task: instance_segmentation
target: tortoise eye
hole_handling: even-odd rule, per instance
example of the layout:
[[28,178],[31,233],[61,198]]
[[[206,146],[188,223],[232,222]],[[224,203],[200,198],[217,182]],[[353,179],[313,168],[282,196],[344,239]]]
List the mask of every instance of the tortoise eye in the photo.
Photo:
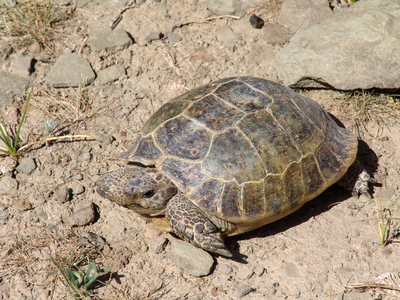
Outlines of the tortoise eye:
[[147,199],[153,197],[156,191],[154,190],[150,190],[148,191],[142,195],[142,198],[146,198]]

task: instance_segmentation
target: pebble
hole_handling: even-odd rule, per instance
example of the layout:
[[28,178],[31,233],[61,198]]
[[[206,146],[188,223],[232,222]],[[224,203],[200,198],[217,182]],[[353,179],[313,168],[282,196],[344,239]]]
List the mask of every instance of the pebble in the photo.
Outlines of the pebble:
[[317,247],[322,248],[328,248],[328,246],[324,241],[323,239],[319,239],[318,241],[317,239]]
[[264,25],[264,20],[256,15],[252,14],[249,20],[249,21],[252,27],[258,29],[262,28]]
[[11,60],[10,65],[8,70],[13,73],[21,76],[28,77],[29,77],[33,69],[33,57],[30,55],[24,55],[21,53],[16,53],[10,56]]
[[9,214],[7,211],[0,211],[0,219],[4,219],[3,220],[8,218]]
[[160,40],[163,36],[164,35],[160,32],[158,31],[154,31],[152,32],[144,38],[148,42],[150,42],[154,40]]
[[236,35],[233,31],[231,27],[229,25],[225,25],[218,29],[218,30],[216,34],[218,40],[224,42],[228,40],[237,40],[237,36]]
[[100,236],[94,233],[90,232],[83,232],[79,238],[78,240],[78,244],[81,245],[88,247],[92,247],[93,248],[101,251],[104,247],[106,243],[104,239]]
[[179,43],[182,39],[182,38],[179,34],[175,33],[170,33],[172,34],[169,34],[168,38],[170,46],[172,47]]
[[165,256],[170,259],[175,265],[179,267],[184,271],[192,275],[197,277],[204,276],[210,274],[214,261],[213,257],[207,252],[201,249],[194,246],[187,242],[178,240],[172,240],[171,243],[170,249]]
[[112,135],[105,133],[97,133],[96,136],[96,138],[100,140],[104,145],[110,145],[113,141],[114,139]]
[[44,197],[38,196],[40,197],[32,197],[29,202],[35,207],[45,203],[46,201],[45,197]]
[[233,297],[240,298],[244,297],[246,295],[252,291],[254,289],[246,284],[242,284],[237,287],[232,294]]
[[269,24],[264,27],[263,32],[263,36],[262,38],[268,43],[272,45],[281,45],[286,43],[290,41],[291,35],[288,30],[284,27],[278,24]]
[[18,210],[23,211],[31,209],[31,204],[28,202],[24,200],[18,200],[14,202],[12,206],[13,208]]
[[87,60],[73,53],[69,53],[69,51],[65,51],[62,55],[60,55],[55,64],[48,73],[46,77],[46,83],[53,87],[63,88],[68,87],[78,87],[82,85],[86,85],[90,84],[94,81],[96,76]]
[[122,48],[121,50],[126,48],[134,42],[132,40],[126,31],[122,29],[118,29],[111,31],[103,32],[94,36],[89,39],[89,45],[92,50],[93,51],[97,52],[104,49],[107,50],[112,50],[116,48]]
[[17,180],[9,176],[3,176],[0,180],[0,195],[5,195],[16,196],[18,192],[18,186],[19,184]]
[[220,272],[224,274],[230,274],[233,270],[233,269],[230,265],[226,264],[222,264],[219,269]]
[[254,271],[253,270],[249,268],[243,267],[244,268],[240,268],[236,275],[239,280],[246,280],[250,278],[254,273]]
[[[0,173],[3,174],[7,174],[7,173],[11,175],[17,164],[17,162],[12,158],[8,156],[7,157],[1,160],[0,163]],[[7,147],[4,145],[0,144],[0,147]],[[0,142],[2,142],[1,139]]]
[[168,242],[168,241],[165,237],[160,235],[152,238],[149,241],[149,247],[154,253],[158,254],[162,252],[165,248]]
[[59,202],[63,203],[67,202],[70,198],[71,194],[70,190],[67,186],[63,186],[59,188],[56,194],[56,200]]
[[98,77],[96,81],[96,84],[104,85],[119,80],[120,76],[126,75],[126,71],[124,67],[120,65],[113,65],[109,67],[98,72]]
[[235,43],[231,40],[226,40],[224,43],[227,48],[232,52],[236,51],[235,50]]
[[72,226],[84,226],[89,224],[93,222],[95,217],[95,213],[93,203],[87,200],[83,200],[77,204],[75,209],[73,213],[68,219],[68,223]]
[[85,190],[84,186],[80,184],[77,184],[73,186],[72,189],[72,193],[73,195],[77,195],[82,194]]
[[281,269],[286,276],[296,278],[300,278],[301,276],[296,265],[293,263],[284,263]]

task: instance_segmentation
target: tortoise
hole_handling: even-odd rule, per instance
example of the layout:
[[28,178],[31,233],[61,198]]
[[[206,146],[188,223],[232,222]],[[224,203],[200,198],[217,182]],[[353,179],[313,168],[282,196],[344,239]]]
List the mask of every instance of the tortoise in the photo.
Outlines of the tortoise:
[[164,231],[172,232],[193,245],[230,258],[232,253],[225,247],[223,237],[240,234],[257,228],[286,216],[317,196],[330,186],[336,183],[353,192],[355,198],[361,193],[369,197],[368,182],[375,182],[357,159],[358,140],[350,131],[338,125],[320,105],[311,99],[295,92],[288,87],[268,80],[250,77],[231,77],[198,87],[166,103],[154,113],[144,125],[135,144],[119,156],[132,164],[107,174],[98,181],[97,191],[101,196],[132,210]]

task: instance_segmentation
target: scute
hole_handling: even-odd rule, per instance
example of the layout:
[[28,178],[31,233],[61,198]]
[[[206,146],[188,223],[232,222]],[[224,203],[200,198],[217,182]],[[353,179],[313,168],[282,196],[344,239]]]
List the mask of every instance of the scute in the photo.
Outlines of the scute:
[[237,128],[233,128],[214,135],[210,151],[209,153],[203,162],[203,167],[204,173],[211,177],[217,178],[228,181],[234,180],[239,184],[249,181],[258,181],[265,177],[266,172],[262,162],[256,150],[242,133]]

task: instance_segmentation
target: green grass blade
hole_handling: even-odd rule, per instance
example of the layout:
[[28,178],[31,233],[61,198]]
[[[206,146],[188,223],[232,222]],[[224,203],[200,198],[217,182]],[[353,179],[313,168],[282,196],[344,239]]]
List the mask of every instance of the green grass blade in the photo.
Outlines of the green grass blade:
[[29,104],[31,97],[32,91],[31,91],[28,96],[26,101],[25,108],[21,119],[19,123],[19,124],[15,138],[14,145],[14,149],[17,150],[18,150],[18,142],[21,128],[25,118]]

